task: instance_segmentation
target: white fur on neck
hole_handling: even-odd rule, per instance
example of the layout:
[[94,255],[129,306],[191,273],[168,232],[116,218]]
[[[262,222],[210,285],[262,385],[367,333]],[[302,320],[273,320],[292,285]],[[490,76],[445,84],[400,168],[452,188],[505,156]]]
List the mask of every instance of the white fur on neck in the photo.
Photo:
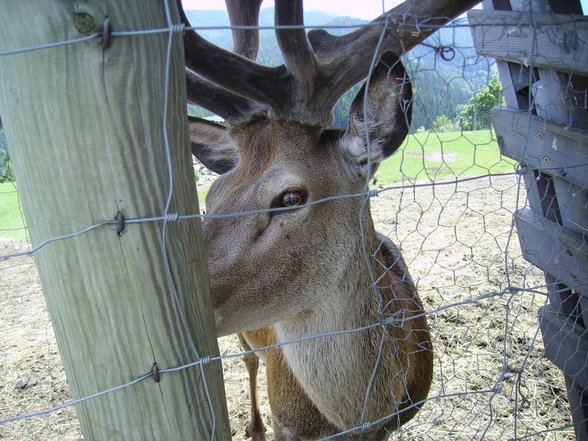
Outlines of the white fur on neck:
[[[355,332],[316,338],[300,343],[284,345],[282,348],[286,361],[308,396],[324,416],[333,424],[342,429],[348,429],[360,425],[366,389],[374,367],[381,334],[377,327],[367,331]],[[350,286],[333,289],[327,295],[323,295],[324,301],[312,310],[300,314],[291,320],[277,323],[274,327],[279,343],[316,335],[359,328],[377,321],[376,314],[369,314],[372,292],[360,292]],[[402,391],[389,384],[385,389],[375,392],[381,394],[402,394]],[[388,358],[386,368],[399,372],[401,367],[392,365],[395,361]],[[385,415],[371,415],[368,410],[365,422],[379,418]],[[398,401],[388,395],[387,400],[391,404]],[[363,309],[366,311],[366,315],[356,314]],[[363,298],[365,305],[357,305]],[[396,408],[390,408],[390,412],[394,412]],[[329,295],[336,298],[328,299]]]

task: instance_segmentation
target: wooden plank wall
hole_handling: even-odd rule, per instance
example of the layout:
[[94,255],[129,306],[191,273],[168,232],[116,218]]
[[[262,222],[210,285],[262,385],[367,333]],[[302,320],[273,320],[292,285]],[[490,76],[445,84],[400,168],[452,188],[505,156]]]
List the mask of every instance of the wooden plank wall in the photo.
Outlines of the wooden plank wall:
[[468,15],[477,52],[496,59],[499,74],[504,90],[506,108],[494,109],[493,115],[496,134],[502,153],[520,162],[526,187],[529,207],[518,211],[514,217],[524,257],[544,271],[550,303],[540,311],[539,318],[546,354],[562,371],[565,378],[577,440],[588,441],[588,17],[583,17],[579,0],[484,0],[483,10],[472,10]]

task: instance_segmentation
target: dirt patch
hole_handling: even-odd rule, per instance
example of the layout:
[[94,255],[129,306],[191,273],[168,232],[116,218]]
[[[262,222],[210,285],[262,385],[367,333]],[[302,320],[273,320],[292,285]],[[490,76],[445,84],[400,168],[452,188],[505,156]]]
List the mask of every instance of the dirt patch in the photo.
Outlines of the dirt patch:
[[459,157],[458,153],[452,152],[431,152],[409,151],[405,151],[403,154],[407,156],[423,158],[428,161],[444,163],[451,163],[457,161]]
[[[537,321],[537,309],[546,302],[543,275],[523,260],[512,225],[512,214],[526,201],[514,176],[482,179],[464,183],[383,192],[372,201],[372,211],[378,230],[388,235],[401,249],[416,282],[433,330],[435,351],[435,379],[429,400],[416,418],[391,439],[416,440],[435,439],[467,440],[476,439],[499,440],[528,436],[532,439],[574,440],[572,429],[553,430],[571,424],[562,375],[544,356]],[[0,370],[0,419],[50,408],[70,399],[33,259],[29,256],[0,260]],[[72,407],[39,417],[0,425],[0,438],[13,441],[36,440],[82,440],[82,435]],[[249,418],[248,381],[240,358],[223,361],[228,407],[235,440],[245,440],[245,426]],[[236,337],[219,339],[221,355],[240,353]],[[25,249],[25,244],[3,240],[0,244],[0,255]],[[270,423],[270,413],[263,385],[262,404],[265,421]]]

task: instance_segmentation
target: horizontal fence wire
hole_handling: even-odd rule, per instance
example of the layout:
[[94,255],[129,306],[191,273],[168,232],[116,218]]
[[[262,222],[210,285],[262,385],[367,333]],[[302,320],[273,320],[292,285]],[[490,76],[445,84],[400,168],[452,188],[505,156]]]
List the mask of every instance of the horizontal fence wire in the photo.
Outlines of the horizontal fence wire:
[[[402,159],[418,158],[421,162],[421,171],[413,177],[404,169],[398,182],[369,182],[364,192],[326,197],[304,205],[309,206],[353,198],[371,199],[377,226],[401,248],[421,295],[432,330],[435,359],[435,378],[430,396],[412,406],[424,406],[416,418],[398,431],[398,439],[437,439],[443,437],[454,439],[573,439],[563,380],[558,370],[542,357],[542,344],[536,319],[537,309],[548,303],[548,285],[536,269],[524,262],[517,241],[512,214],[528,204],[521,179],[533,171],[512,163],[511,170],[496,172],[489,166],[485,173],[472,175],[452,173],[453,160],[449,150],[434,158],[424,142],[424,132],[409,135],[420,148],[398,152]],[[57,417],[51,428],[33,422],[37,417],[62,411],[79,403],[116,392],[154,378],[154,371],[148,372],[125,384],[76,400],[67,400],[67,391],[58,390],[59,404],[31,412],[20,413],[17,409],[33,407],[35,381],[7,358],[26,344],[14,331],[38,323],[46,323],[45,335],[35,337],[47,351],[50,364],[45,373],[53,377],[53,384],[66,384],[59,364],[49,320],[31,321],[26,316],[19,323],[20,308],[30,300],[43,310],[41,292],[33,274],[31,257],[40,249],[56,241],[68,240],[98,228],[115,228],[117,220],[108,219],[63,236],[48,238],[32,248],[19,242],[0,243],[1,305],[9,311],[0,325],[0,335],[16,347],[0,345],[1,364],[6,375],[0,390],[16,389],[25,396],[23,405],[15,393],[0,402],[0,439],[51,439],[57,432],[65,439],[82,439],[72,414]],[[201,369],[208,363],[224,362],[226,381],[237,383],[235,396],[229,396],[231,424],[244,426],[248,411],[231,408],[235,403],[242,408],[247,405],[242,378],[232,378],[238,370],[237,360],[246,354],[333,337],[339,337],[403,323],[405,319],[392,315],[365,326],[310,336],[248,351],[241,351],[235,342],[225,338],[221,339],[221,357],[209,357],[195,353],[193,362],[181,366],[160,368],[157,374],[166,376],[187,369]],[[195,218],[204,219],[249,216],[289,209],[268,209],[220,214],[171,213],[166,206],[159,217],[125,219],[126,226],[147,222],[170,223]],[[103,36],[94,34],[84,38],[1,52],[0,56],[7,57],[28,51],[47,50],[67,44],[78,44]],[[113,32],[112,37],[133,38],[153,33],[179,33],[183,28],[171,25],[161,29]],[[325,439],[335,439],[346,434],[368,430],[384,421],[398,418],[398,413],[391,413],[380,420],[366,421]],[[418,59],[426,60],[426,53],[420,53],[413,65],[413,81],[416,85],[415,107],[419,104],[419,77],[437,67],[419,65]],[[354,29],[382,24],[377,22],[356,25],[308,26],[304,29]],[[198,32],[228,30],[241,27],[219,26],[194,26]],[[437,126],[425,130],[441,140],[445,129]],[[469,30],[469,25],[462,20],[443,28]],[[432,45],[453,47],[459,53],[457,42],[433,41]],[[461,232],[478,223],[472,237],[460,237]],[[293,26],[259,26],[260,30],[287,29]],[[533,20],[531,29],[539,30],[548,23]],[[458,139],[467,140],[469,132],[458,128]],[[28,278],[26,282],[9,280],[13,274]],[[546,166],[541,171],[560,172],[562,168]],[[0,227],[0,236],[15,229]],[[425,22],[418,25],[422,30],[434,26]],[[24,357],[40,357],[43,353],[38,351]],[[442,80],[448,88],[455,78]],[[16,327],[9,324],[8,317],[15,317]],[[265,398],[264,417],[270,416]],[[583,163],[566,166],[570,168],[588,166]],[[443,167],[451,170],[447,175],[439,173]],[[496,150],[496,139],[493,133],[490,140]],[[564,23],[573,23],[579,18],[568,18]],[[490,63],[486,77],[494,72]],[[488,255],[475,255],[491,248]],[[163,248],[163,255],[174,252]],[[26,429],[35,424],[41,429]],[[164,109],[162,124],[168,116]],[[59,433],[61,426],[68,434]],[[364,258],[371,260],[368,250]]]

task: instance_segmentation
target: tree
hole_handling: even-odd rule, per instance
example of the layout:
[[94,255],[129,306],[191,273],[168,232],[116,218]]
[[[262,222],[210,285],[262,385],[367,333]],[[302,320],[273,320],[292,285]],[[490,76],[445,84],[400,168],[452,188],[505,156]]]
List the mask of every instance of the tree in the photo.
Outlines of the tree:
[[12,165],[8,151],[0,148],[0,183],[9,182],[14,181],[14,177]]
[[349,120],[349,116],[351,104],[354,98],[358,92],[360,88],[361,84],[358,84],[348,91],[339,99],[334,107],[333,112],[333,117],[334,117],[332,126],[339,128],[347,127]]
[[454,126],[453,122],[445,115],[443,114],[438,116],[435,120],[432,125],[432,129],[437,132],[449,132],[454,130]]
[[12,165],[7,147],[6,139],[4,133],[1,120],[0,121],[0,183],[9,182],[14,181],[14,176],[13,172]]
[[458,118],[459,123],[462,129],[468,131],[490,128],[492,123],[491,114],[491,108],[500,105],[503,100],[502,93],[502,86],[498,78],[495,75],[488,84],[474,94],[474,95],[465,106]]

